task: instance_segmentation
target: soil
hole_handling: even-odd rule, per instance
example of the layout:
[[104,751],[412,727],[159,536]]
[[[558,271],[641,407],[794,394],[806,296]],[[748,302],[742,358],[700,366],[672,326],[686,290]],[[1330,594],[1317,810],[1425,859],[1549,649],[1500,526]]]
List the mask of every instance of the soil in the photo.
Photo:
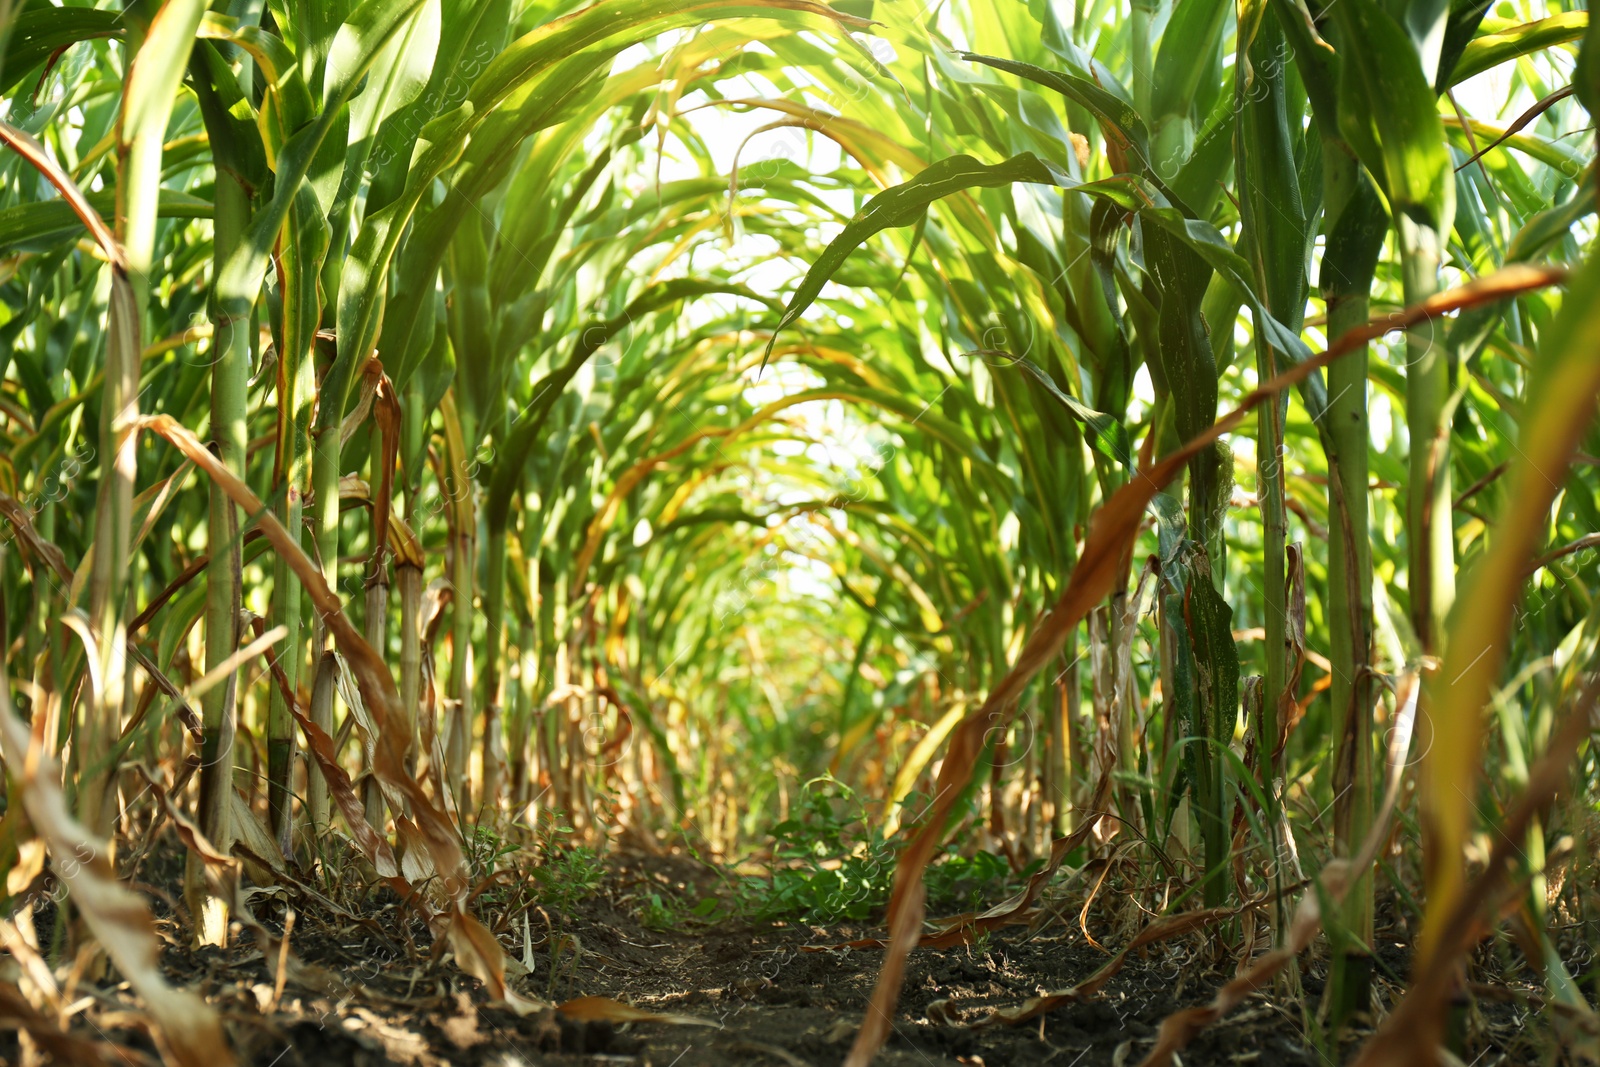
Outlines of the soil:
[[[273,987],[272,970],[247,934],[234,937],[227,949],[187,950],[176,902],[162,893],[153,899],[167,949],[163,962],[173,983],[199,989],[223,1014],[243,1063],[272,1067],[304,1065],[599,1065],[673,1067],[704,1065],[830,1065],[842,1062],[871,996],[882,954],[875,950],[804,951],[882,932],[871,925],[821,926],[680,918],[722,885],[714,871],[683,856],[627,856],[610,859],[598,885],[569,909],[479,902],[479,909],[515,960],[527,954],[535,966],[513,983],[527,996],[553,1001],[598,994],[653,1012],[696,1017],[707,1025],[574,1023],[553,1010],[522,1017],[486,1001],[481,986],[430,945],[426,932],[385,889],[337,904],[293,888],[253,892],[249,905],[262,924],[281,932],[291,907],[296,917],[289,942],[300,959],[339,976],[335,993]],[[1079,983],[1106,961],[1110,953],[1088,942],[1073,907],[1065,920],[1034,931],[1021,927],[996,932],[972,945],[913,953],[891,1038],[876,1063],[924,1067],[1054,1064],[1060,1067],[1137,1064],[1165,1015],[1206,1001],[1237,967],[1224,932],[1151,945],[1092,998],[1015,1027],[965,1028],[985,1008],[1017,1005],[1030,996]],[[1321,1065],[1296,1001],[1257,996],[1197,1038],[1181,1056],[1185,1065]],[[1482,1067],[1537,1059],[1526,1025],[1538,1004],[1533,985],[1502,983],[1472,1005],[1474,1047],[1466,1059]],[[155,1054],[125,989],[97,993],[73,1032],[121,1045],[115,1063]],[[1390,938],[1378,954],[1380,1000],[1398,990],[1382,976],[1405,974],[1407,952]],[[639,917],[652,894],[683,909],[670,927],[646,926]],[[140,874],[146,883],[180,885],[181,856],[165,856]],[[1301,971],[1307,1003],[1316,1004],[1323,970],[1313,959]],[[16,1035],[0,1029],[0,1062],[17,1062]],[[49,938],[54,917],[39,915],[40,936]]]

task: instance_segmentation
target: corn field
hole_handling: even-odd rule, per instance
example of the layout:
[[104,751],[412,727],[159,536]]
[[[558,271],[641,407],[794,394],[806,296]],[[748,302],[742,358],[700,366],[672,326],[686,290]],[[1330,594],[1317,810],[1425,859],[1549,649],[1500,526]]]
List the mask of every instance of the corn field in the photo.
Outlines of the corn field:
[[1600,752],[1600,278],[1595,161],[1600,45],[1583,8],[1542,0],[601,0],[585,5],[526,0],[0,0],[0,766],[0,1061],[11,1063],[631,1063],[1600,1064]]

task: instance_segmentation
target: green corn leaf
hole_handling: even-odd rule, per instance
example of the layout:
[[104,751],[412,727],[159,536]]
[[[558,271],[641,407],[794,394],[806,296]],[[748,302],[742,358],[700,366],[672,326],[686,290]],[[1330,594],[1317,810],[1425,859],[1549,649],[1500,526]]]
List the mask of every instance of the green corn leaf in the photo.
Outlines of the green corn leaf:
[[471,4],[452,3],[447,20],[443,18],[425,90],[410,104],[397,110],[382,124],[369,156],[370,181],[365,211],[374,212],[400,195],[406,181],[406,168],[399,164],[409,160],[419,132],[429,121],[461,104],[470,85],[495,55],[503,49],[511,24],[509,0],[473,0]]
[[[342,266],[337,309],[338,332],[342,341],[337,359],[325,378],[319,427],[338,426],[354,375],[374,348],[385,314],[390,266],[402,236],[419,202],[429,189],[435,175],[459,155],[474,116],[470,104],[466,104],[428,124],[418,140],[403,197],[368,215]],[[402,388],[412,368],[404,362],[405,353],[389,352],[391,375]]]
[[474,215],[464,220],[451,243],[444,279],[449,294],[447,323],[453,348],[457,355],[455,392],[465,420],[470,418],[472,426],[481,426],[488,415],[493,399],[503,394],[504,361],[494,342],[493,321],[488,298],[488,252],[484,221],[480,216]]
[[[991,167],[966,156],[949,157],[932,165],[909,182],[884,191],[873,198],[815,260],[788,303],[777,330],[795,322],[855,249],[881,230],[914,222],[936,199],[971,188],[1003,186],[1019,182],[1054,185],[1105,200],[1125,211],[1137,213],[1143,223],[1168,233],[1212,269],[1222,273],[1239,288],[1258,315],[1259,326],[1275,349],[1296,363],[1309,357],[1309,350],[1295,333],[1276,320],[1257,298],[1248,265],[1211,224],[1185,217],[1181,211],[1164,203],[1159,191],[1129,176],[1082,184],[1040,158],[1024,153]],[[1309,400],[1314,414],[1321,411],[1320,384],[1313,378]],[[776,341],[776,332],[767,347],[768,355]]]
[[[1211,275],[1209,265],[1178,234],[1158,226],[1142,226],[1147,270],[1159,293],[1156,342],[1151,356],[1160,363],[1163,378],[1173,400],[1176,426],[1182,440],[1187,440],[1204,431],[1215,420],[1218,391],[1216,370],[1210,344],[1199,312]],[[1210,503],[1207,487],[1200,487],[1208,508]]]
[[990,66],[1052,89],[1085,108],[1101,123],[1107,134],[1130,148],[1137,161],[1148,170],[1150,153],[1149,132],[1144,122],[1131,103],[1109,92],[1088,78],[1074,74],[1053,71],[1030,64],[972,53],[958,53],[957,58]]
[[[1466,153],[1475,142],[1479,148],[1498,141],[1503,147],[1519,151],[1569,178],[1575,177],[1588,165],[1590,157],[1561,141],[1552,140],[1523,131],[1507,135],[1504,128],[1495,124],[1469,119],[1473,139],[1467,138],[1458,119],[1452,118],[1445,124],[1446,133]],[[1541,204],[1546,197],[1539,196]]]
[[1184,0],[1176,5],[1162,37],[1155,61],[1151,122],[1159,122],[1168,116],[1188,116],[1205,79],[1214,79],[1220,68],[1220,44],[1231,6],[1226,0]]
[[331,64],[327,62],[333,50],[337,47],[338,35],[351,17],[356,4],[353,0],[296,0],[290,24],[295,32],[296,50],[303,76],[309,85],[316,86],[320,80],[325,86],[331,77]]
[[1265,11],[1249,56],[1255,71],[1255,81],[1249,88],[1241,87],[1237,98],[1240,158],[1236,170],[1250,256],[1257,266],[1254,275],[1263,299],[1276,318],[1297,333],[1306,299],[1305,267],[1309,237],[1296,166],[1282,62],[1286,43],[1276,12]]
[[724,294],[768,302],[744,286],[722,281],[694,279],[674,279],[651,286],[630,302],[621,314],[603,323],[581,329],[569,355],[559,367],[536,384],[534,398],[517,414],[491,476],[485,511],[491,525],[505,525],[513,495],[521,479],[527,460],[564,389],[584,364],[614,336],[659,311],[700,295]]
[[[329,57],[329,75],[320,116],[286,142],[276,162],[277,182],[272,199],[257,211],[239,248],[224,267],[216,284],[223,313],[240,318],[248,313],[278,233],[289,212],[300,183],[309,177],[330,131],[349,118],[345,107],[360,81],[388,41],[407,21],[424,0],[365,0],[336,35]],[[343,160],[342,145],[336,158]]]
[[1588,14],[1585,10],[1563,12],[1500,32],[1479,36],[1466,44],[1449,77],[1449,85],[1455,85],[1487,70],[1518,58],[1581,39],[1587,30]]
[[1592,117],[1600,111],[1600,26],[1586,24],[1582,34],[1582,43],[1579,50],[1572,83],[1575,96]]
[[[17,204],[0,209],[0,249],[22,246],[43,247],[55,244],[84,232],[83,224],[66,201],[58,199]],[[161,218],[210,218],[212,210],[211,202],[189,194],[168,189],[161,189],[156,211]],[[112,221],[116,198],[112,190],[86,194],[86,199],[109,225]]]
[[1086,436],[1090,445],[1102,454],[1118,463],[1131,474],[1135,468],[1131,443],[1126,426],[1118,419],[1106,413],[1091,408],[1061,389],[1045,371],[1025,356],[1014,356],[1009,353],[995,352],[998,367],[1013,366],[1022,371],[1040,388],[1090,431]]
[[209,12],[200,23],[199,36],[232,44],[242,49],[251,57],[262,77],[264,101],[257,119],[270,164],[276,169],[278,156],[291,136],[313,118],[314,110],[313,100],[294,56],[282,39],[253,25],[242,25],[235,19]]
[[[1384,0],[1382,8],[1404,31],[1415,49],[1421,69],[1430,86],[1439,76],[1439,67],[1452,19],[1452,0]],[[1473,26],[1482,16],[1482,8],[1476,8],[1472,0],[1468,0],[1460,7],[1464,15],[1462,22],[1472,21]]]
[[1492,5],[1491,0],[1451,0],[1445,33],[1434,78],[1435,90],[1442,95],[1454,82],[1453,72],[1457,67],[1466,48],[1471,44],[1487,12]]
[[5,46],[3,63],[0,67],[0,94],[7,94],[59,50],[80,42],[93,39],[121,37],[125,31],[123,13],[113,10],[100,10],[83,7],[56,7],[40,4],[27,7],[15,15]]
[[265,184],[268,172],[265,147],[251,107],[235,78],[232,68],[216,46],[208,40],[194,49],[190,82],[196,94],[207,129],[226,129],[230,133],[225,137],[206,137],[216,167],[232,172],[249,186],[258,187]]
[[309,185],[302,185],[285,228],[279,252],[281,317],[284,326],[281,345],[282,381],[294,382],[304,361],[311,359],[317,331],[321,323],[322,299],[318,283],[321,265],[330,245],[330,231],[316,196]]
[[1597,210],[1594,186],[1594,168],[1592,164],[1584,172],[1582,179],[1570,198],[1564,203],[1542,211],[1530,218],[1517,232],[1506,247],[1506,262],[1530,261],[1554,243],[1567,236],[1579,221]]
[[[352,98],[371,68],[384,57],[392,39],[406,37],[405,31],[428,0],[363,0],[337,28],[327,52],[327,73],[324,84],[322,104],[324,115],[341,107]],[[388,73],[379,71],[380,86]]]
[[595,46],[604,46],[593,55],[602,63],[631,43],[677,26],[691,26],[717,19],[745,17],[777,17],[776,12],[785,11],[810,14],[846,25],[865,28],[867,21],[842,14],[815,0],[743,0],[693,0],[665,7],[643,0],[629,0],[584,8],[563,19],[554,20],[522,36],[498,55],[473,85],[469,98],[480,111],[486,114],[508,100],[514,92],[548,70],[560,59],[574,56]]
[[817,298],[823,287],[855,249],[883,229],[913,224],[935,200],[972,188],[1006,186],[1017,182],[1056,183],[1056,171],[1036,156],[1023,154],[991,167],[963,154],[937,161],[908,182],[884,191],[871,199],[807,271],[806,277],[791,298],[765,350],[769,357],[778,331],[796,320],[801,312]]
[[440,35],[440,0],[426,0],[400,32],[393,36],[374,60],[365,87],[351,104],[350,155],[348,165],[358,172],[364,166],[380,127],[396,112],[412,103],[421,95],[431,76]]
[[474,82],[465,102],[472,105],[471,146],[444,204],[426,215],[409,241],[395,291],[404,299],[381,338],[387,351],[400,353],[401,374],[410,373],[418,347],[413,328],[420,301],[416,296],[430,287],[459,220],[496,184],[515,160],[511,148],[532,132],[558,121],[563,109],[593,98],[591,82],[623,48],[658,32],[715,18],[753,17],[778,18],[792,12],[820,16],[849,25],[862,24],[812,0],[752,0],[734,4],[723,0],[699,0],[665,12],[643,3],[598,5],[525,34],[497,56]]
[[1215,206],[1223,199],[1225,178],[1234,161],[1234,124],[1233,120],[1234,102],[1231,94],[1221,94],[1206,125],[1197,137],[1195,145],[1174,176],[1167,177],[1168,161],[1157,159],[1157,173],[1166,180],[1170,189],[1199,218],[1211,218]]
[[1425,75],[1418,53],[1400,26],[1372,0],[1348,0],[1333,7],[1343,40],[1361,44],[1341,51],[1339,118],[1341,133],[1377,179],[1395,214],[1405,213],[1437,231],[1448,232],[1454,210],[1454,172],[1431,82]]

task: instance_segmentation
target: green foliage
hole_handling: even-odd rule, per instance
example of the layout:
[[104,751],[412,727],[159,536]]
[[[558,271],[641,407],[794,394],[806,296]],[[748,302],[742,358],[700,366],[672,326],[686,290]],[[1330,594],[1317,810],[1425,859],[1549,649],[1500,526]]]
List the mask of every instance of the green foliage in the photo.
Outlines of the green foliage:
[[894,866],[894,846],[870,831],[860,799],[853,791],[830,779],[817,779],[805,784],[793,800],[790,817],[771,827],[773,842],[769,876],[745,883],[746,905],[757,918],[828,922],[867,919],[886,903]]
[[604,862],[592,846],[571,842],[572,828],[554,815],[542,820],[537,839],[537,861],[526,869],[536,884],[536,902],[561,911],[568,910],[591,894],[600,883],[605,873]]
[[593,893],[603,877],[605,868],[597,852],[589,846],[577,845],[559,848],[546,855],[542,863],[531,868],[529,872],[538,884],[536,899],[559,910],[568,910]]
[[[745,879],[736,891],[741,910],[758,919],[829,923],[864,920],[878,916],[889,899],[897,844],[873,832],[871,815],[859,795],[839,781],[824,777],[807,782],[793,800],[790,817],[771,827],[772,853],[766,876]],[[931,906],[959,910],[973,908],[1006,892],[1016,880],[1004,857],[982,850],[963,856],[953,848],[929,869],[928,896]]]
[[[517,842],[500,834],[491,826],[480,825],[473,828],[466,842],[466,852],[474,874],[479,880],[486,879],[502,868],[501,861],[517,852],[518,848]],[[555,846],[555,842],[551,840],[546,847],[547,851]]]
[[681,896],[653,891],[646,896],[636,912],[640,920],[647,928],[664,931],[671,930],[683,930],[691,926],[714,926],[735,916],[724,900],[717,896],[704,897],[691,907]]

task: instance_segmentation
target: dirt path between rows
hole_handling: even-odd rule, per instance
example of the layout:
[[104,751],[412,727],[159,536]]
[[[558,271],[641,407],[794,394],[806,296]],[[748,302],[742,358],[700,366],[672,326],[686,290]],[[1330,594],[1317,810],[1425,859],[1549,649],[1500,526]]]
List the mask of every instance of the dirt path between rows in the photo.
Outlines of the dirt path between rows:
[[[665,929],[641,923],[639,904],[652,896],[693,904],[718,884],[707,868],[683,858],[627,857],[610,861],[599,885],[563,913],[539,905],[497,925],[492,903],[479,908],[514,958],[534,964],[514,982],[525,995],[559,1002],[576,996],[608,996],[653,1012],[696,1017],[705,1025],[575,1023],[552,1011],[521,1017],[487,1002],[479,985],[430,947],[420,923],[400,920],[401,907],[382,892],[334,906],[277,890],[253,891],[250,906],[264,925],[281,932],[291,909],[296,913],[290,940],[296,956],[339,977],[333,994],[272,985],[272,970],[248,937],[236,937],[228,949],[187,950],[170,910],[162,924],[169,938],[165,963],[174,982],[199,988],[223,1013],[244,1063],[270,1067],[599,1064],[639,1067],[722,1067],[729,1064],[822,1066],[841,1063],[868,1004],[882,954],[872,950],[804,951],[880,932],[875,927],[680,921]],[[998,932],[976,944],[913,954],[890,1041],[877,1062],[894,1067],[936,1067],[1052,1064],[1062,1067],[1138,1064],[1164,1016],[1180,1007],[1205,1002],[1237,965],[1214,938],[1192,937],[1152,946],[1109,982],[1099,996],[1016,1027],[967,1028],[986,1008],[1007,1006],[1084,980],[1110,955],[1087,940],[1073,908],[1065,921]],[[1306,1038],[1299,1004],[1256,997],[1196,1041],[1183,1055],[1185,1065],[1326,1065]],[[1522,1024],[1535,1014],[1513,997],[1478,1004],[1480,1064],[1532,1062]],[[134,1050],[155,1051],[114,993],[100,994],[83,1018],[102,1036]],[[1320,992],[1321,969],[1313,959],[1302,974],[1308,1003]],[[1392,945],[1379,964],[1403,975],[1405,953]],[[15,1036],[0,1032],[0,1059],[16,1063]]]

